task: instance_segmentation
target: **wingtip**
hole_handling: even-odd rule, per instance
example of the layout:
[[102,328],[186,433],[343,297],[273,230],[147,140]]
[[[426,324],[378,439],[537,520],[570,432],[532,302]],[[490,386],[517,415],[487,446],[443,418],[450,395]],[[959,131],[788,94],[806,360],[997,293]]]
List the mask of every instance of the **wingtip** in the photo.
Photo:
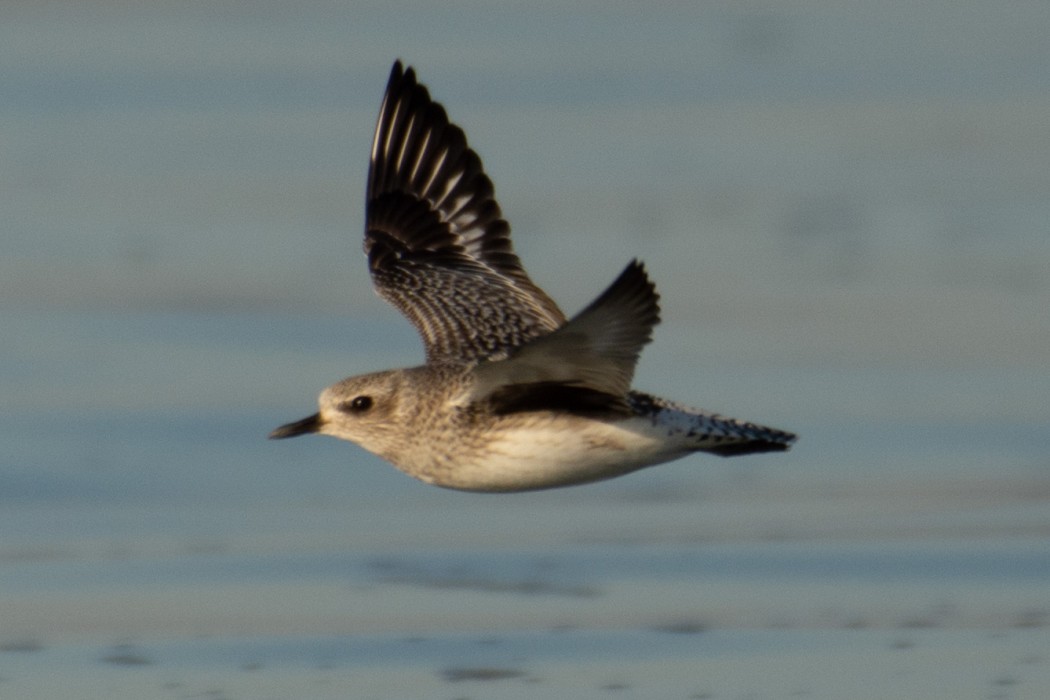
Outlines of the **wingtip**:
[[642,261],[635,257],[628,264],[618,277],[606,291],[606,295],[616,289],[623,289],[630,290],[630,294],[634,296],[639,303],[649,307],[649,312],[652,316],[652,326],[660,323],[660,296]]
[[652,282],[644,262],[637,258],[633,258],[624,269],[620,276],[622,278],[636,278],[641,282],[650,286],[655,290],[655,284]]
[[386,90],[388,94],[396,91],[395,88],[402,84],[410,86],[416,84],[415,70],[410,66],[406,66],[399,57],[393,62],[390,73]]

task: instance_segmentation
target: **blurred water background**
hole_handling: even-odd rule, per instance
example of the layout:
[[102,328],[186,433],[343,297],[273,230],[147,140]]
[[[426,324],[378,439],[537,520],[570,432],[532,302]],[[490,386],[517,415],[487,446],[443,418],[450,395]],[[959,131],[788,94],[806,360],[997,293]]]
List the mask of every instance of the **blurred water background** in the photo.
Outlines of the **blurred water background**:
[[[1050,7],[1046,3],[762,1],[697,3],[121,2],[7,3],[0,12],[0,180],[4,228],[0,280],[0,697],[1034,697],[1050,693],[1050,137]],[[391,61],[410,62],[482,156],[529,272],[570,314],[592,300],[632,256],[644,259],[661,292],[664,323],[643,355],[635,385],[677,400],[799,432],[791,453],[734,459],[694,457],[599,485],[527,495],[483,496],[427,488],[353,446],[323,438],[267,443],[269,429],[312,412],[318,390],[346,375],[421,362],[421,346],[410,325],[372,293],[360,245],[367,149]]]

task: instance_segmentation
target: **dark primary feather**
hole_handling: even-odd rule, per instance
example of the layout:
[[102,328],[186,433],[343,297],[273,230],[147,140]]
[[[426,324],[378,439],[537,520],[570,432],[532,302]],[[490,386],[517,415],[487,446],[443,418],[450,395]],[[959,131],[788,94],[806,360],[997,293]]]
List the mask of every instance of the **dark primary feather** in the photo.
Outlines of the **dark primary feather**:
[[559,328],[566,320],[556,304],[529,279],[512,247],[509,228],[495,200],[493,188],[476,153],[469,148],[463,130],[450,123],[442,106],[431,99],[426,88],[417,82],[413,69],[394,63],[376,126],[368,181],[365,247],[376,291],[404,313],[422,334],[429,362],[472,362],[514,347]]

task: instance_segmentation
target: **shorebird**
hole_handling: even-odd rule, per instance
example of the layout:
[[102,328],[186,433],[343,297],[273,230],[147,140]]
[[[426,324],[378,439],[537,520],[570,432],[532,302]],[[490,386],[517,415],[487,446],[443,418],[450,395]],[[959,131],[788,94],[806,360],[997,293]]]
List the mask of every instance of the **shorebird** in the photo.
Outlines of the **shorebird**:
[[407,474],[434,485],[467,491],[512,492],[567,486],[611,478],[700,451],[725,456],[787,450],[796,438],[791,433],[690,408],[630,388],[635,365],[659,318],[658,296],[641,263],[633,260],[600,296],[571,319],[530,279],[512,248],[509,228],[494,197],[493,185],[462,131],[417,80],[413,68],[394,64],[379,113],[370,156],[364,247],[376,292],[400,310],[416,326],[425,344],[426,364],[351,377],[322,390],[317,413],[273,430],[271,439],[318,433],[348,440],[382,457]]

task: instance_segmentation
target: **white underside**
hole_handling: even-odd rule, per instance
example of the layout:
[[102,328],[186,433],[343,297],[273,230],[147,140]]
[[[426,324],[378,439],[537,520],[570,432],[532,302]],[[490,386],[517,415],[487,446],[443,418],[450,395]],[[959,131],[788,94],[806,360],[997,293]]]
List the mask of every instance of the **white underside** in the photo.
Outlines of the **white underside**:
[[549,424],[507,427],[498,431],[495,441],[487,445],[482,456],[457,462],[451,470],[443,470],[437,478],[428,474],[415,474],[425,481],[450,488],[481,491],[512,491],[550,488],[611,478],[651,465],[679,458],[692,450],[693,441],[670,435],[665,428],[656,426],[648,419],[633,418],[613,423],[583,419],[555,428]]

